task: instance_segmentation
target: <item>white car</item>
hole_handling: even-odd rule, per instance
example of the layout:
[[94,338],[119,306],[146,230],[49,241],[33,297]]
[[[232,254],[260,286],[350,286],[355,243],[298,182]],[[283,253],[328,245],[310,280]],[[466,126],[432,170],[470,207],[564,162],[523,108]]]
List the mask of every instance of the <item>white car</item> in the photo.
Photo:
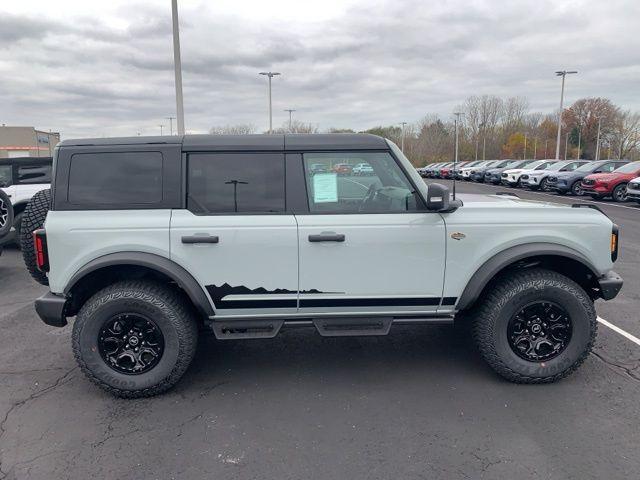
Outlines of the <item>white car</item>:
[[483,161],[473,166],[469,166],[465,167],[459,169],[459,174],[463,180],[470,180],[471,171],[477,169],[483,168],[483,167],[487,166],[493,162],[493,160],[489,160],[487,161]]
[[640,177],[638,177],[633,179],[628,183],[627,188],[627,199],[640,203]]
[[0,188],[9,198],[13,207],[14,214],[13,227],[9,233],[0,240],[0,244],[5,245],[18,241],[17,234],[21,222],[24,209],[33,196],[39,191],[50,188],[52,165],[52,157],[24,157],[20,158],[0,159]]
[[524,171],[520,178],[521,185],[533,190],[541,189],[547,191],[548,177],[550,175],[557,172],[565,172],[572,171],[581,166],[589,162],[586,160],[566,160],[553,163],[548,168],[542,169],[538,168],[530,172]]
[[353,175],[365,176],[374,175],[374,171],[372,167],[367,163],[358,163],[353,169],[352,171]]
[[501,175],[501,184],[514,187],[516,186],[520,186],[521,178],[522,174],[533,172],[537,170],[543,170],[554,164],[556,160],[549,159],[539,160],[527,165],[526,168],[504,170]]

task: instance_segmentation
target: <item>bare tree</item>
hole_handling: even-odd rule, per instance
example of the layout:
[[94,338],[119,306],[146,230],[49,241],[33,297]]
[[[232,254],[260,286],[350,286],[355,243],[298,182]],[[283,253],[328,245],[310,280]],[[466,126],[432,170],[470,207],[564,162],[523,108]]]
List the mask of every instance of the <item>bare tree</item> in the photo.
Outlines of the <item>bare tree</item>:
[[287,133],[318,133],[318,126],[311,123],[307,123],[297,120],[293,120],[291,123],[291,128],[289,128],[289,122],[287,121],[280,127],[273,130],[273,133],[278,133],[282,134]]
[[239,125],[234,125],[216,126],[212,127],[209,131],[210,134],[219,135],[241,135],[252,134],[256,132],[256,127],[251,124],[237,124]]
[[637,155],[640,144],[640,113],[633,113],[628,110],[623,112],[619,112],[618,117],[615,122],[611,133],[608,138],[613,148],[617,149],[616,154],[618,158],[630,158],[634,152]]

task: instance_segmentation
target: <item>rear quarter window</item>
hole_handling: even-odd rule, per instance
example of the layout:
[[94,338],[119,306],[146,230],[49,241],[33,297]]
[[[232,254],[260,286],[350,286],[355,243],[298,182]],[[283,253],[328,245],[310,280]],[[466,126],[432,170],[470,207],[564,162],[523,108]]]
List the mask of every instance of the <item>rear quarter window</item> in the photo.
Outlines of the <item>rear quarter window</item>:
[[126,205],[152,205],[161,203],[163,196],[163,156],[161,152],[119,152],[117,153],[81,153],[72,155],[70,163],[68,186],[68,200],[70,204],[81,205],[121,206]]

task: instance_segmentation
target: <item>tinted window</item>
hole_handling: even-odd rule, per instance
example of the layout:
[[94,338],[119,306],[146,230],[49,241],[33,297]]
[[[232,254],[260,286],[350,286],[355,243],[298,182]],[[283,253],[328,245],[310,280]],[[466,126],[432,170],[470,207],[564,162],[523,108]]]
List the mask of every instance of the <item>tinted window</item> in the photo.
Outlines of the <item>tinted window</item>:
[[615,171],[618,173],[635,173],[635,172],[640,170],[640,162],[633,162],[620,167]]
[[98,153],[76,154],[72,156],[70,166],[68,199],[71,204],[97,205],[144,205],[160,203],[162,199],[162,168],[163,158],[160,152],[124,152],[120,153]]
[[[336,152],[334,153],[312,153],[304,154],[305,173],[310,211],[318,213],[388,213],[413,211],[417,209],[412,186],[392,156],[388,153],[358,152]],[[346,163],[352,165],[367,163],[374,170],[366,176],[357,175],[336,166]],[[313,172],[311,165],[320,163],[325,164],[326,172]]]
[[27,166],[18,166],[18,184],[28,184],[51,183],[51,177],[52,165],[29,165]]
[[282,154],[264,154],[231,153],[227,154],[190,154],[188,161],[188,207],[192,212],[205,214],[218,213],[260,213],[281,212],[285,211],[285,189],[284,158]]
[[597,169],[598,170],[604,173],[609,173],[616,169],[620,167],[621,165],[620,163],[612,162],[604,164]]
[[3,165],[5,166],[0,166],[0,187],[7,187],[11,185],[12,181],[12,167],[9,165]]

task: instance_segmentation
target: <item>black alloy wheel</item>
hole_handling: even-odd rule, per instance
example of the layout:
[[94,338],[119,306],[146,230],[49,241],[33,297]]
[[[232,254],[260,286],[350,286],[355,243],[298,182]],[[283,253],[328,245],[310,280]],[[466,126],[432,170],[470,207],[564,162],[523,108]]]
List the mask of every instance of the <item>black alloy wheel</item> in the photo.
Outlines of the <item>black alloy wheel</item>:
[[525,306],[514,315],[509,322],[507,329],[508,342],[514,353],[524,360],[532,362],[543,362],[553,359],[562,353],[570,342],[573,330],[572,322],[566,310],[555,303],[544,301],[536,301]]
[[583,191],[581,185],[581,181],[579,180],[572,184],[571,189],[572,194],[576,196],[581,196],[583,195]]
[[150,370],[158,364],[164,352],[164,338],[158,326],[151,320],[143,315],[131,313],[124,313],[115,316],[106,321],[99,333],[98,342],[100,354],[109,367],[118,372],[129,375],[141,374]]

